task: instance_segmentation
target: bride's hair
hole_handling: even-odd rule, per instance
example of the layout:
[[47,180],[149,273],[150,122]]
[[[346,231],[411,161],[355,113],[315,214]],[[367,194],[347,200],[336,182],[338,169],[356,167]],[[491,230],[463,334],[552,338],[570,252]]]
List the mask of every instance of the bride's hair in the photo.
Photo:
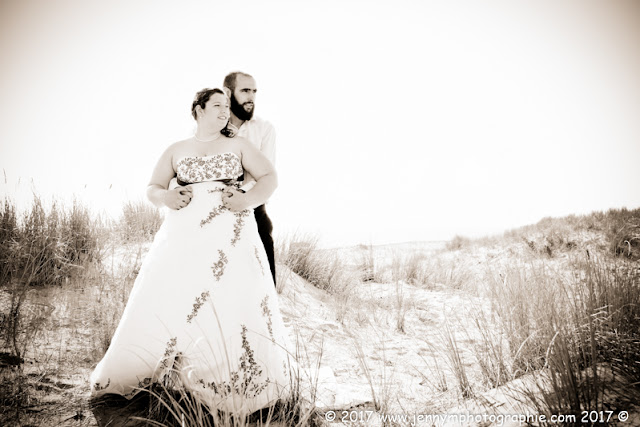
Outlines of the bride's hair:
[[210,88],[206,88],[196,93],[191,109],[193,118],[197,120],[196,107],[199,106],[204,109],[206,104],[212,95],[216,93],[219,93],[227,96],[225,92],[218,88],[208,89]]

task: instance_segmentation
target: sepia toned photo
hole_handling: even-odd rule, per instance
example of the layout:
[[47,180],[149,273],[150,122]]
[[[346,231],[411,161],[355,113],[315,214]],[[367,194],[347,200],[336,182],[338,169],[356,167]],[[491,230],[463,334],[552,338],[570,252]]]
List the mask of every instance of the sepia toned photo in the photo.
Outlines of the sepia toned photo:
[[5,0],[0,7],[0,426],[315,426],[461,426],[640,425],[640,3],[632,0],[340,1],[155,1]]

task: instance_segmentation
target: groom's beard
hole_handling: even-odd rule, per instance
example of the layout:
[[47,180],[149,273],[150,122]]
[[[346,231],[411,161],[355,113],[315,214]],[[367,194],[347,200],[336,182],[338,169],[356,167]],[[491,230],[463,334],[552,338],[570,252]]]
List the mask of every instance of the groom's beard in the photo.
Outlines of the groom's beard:
[[252,118],[255,107],[255,103],[249,112],[245,111],[244,104],[240,104],[232,93],[230,100],[230,109],[233,114],[239,119],[244,121],[249,120]]

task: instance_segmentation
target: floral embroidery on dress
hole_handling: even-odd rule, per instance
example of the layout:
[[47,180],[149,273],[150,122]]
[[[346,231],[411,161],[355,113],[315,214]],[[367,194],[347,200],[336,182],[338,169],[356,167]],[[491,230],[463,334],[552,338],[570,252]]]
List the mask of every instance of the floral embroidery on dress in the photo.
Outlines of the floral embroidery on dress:
[[149,377],[145,377],[142,381],[138,380],[138,387],[133,389],[131,392],[123,394],[124,397],[132,397],[142,390],[139,389],[143,389],[146,388],[151,385],[152,381],[153,380]]
[[213,264],[212,268],[213,274],[218,282],[224,273],[224,270],[228,260],[223,250],[218,250],[219,256],[219,258],[217,262]]
[[227,186],[232,187],[241,192],[244,193],[245,191],[241,189],[243,182],[236,179],[233,180],[227,183]]
[[231,371],[230,380],[228,381],[206,383],[201,378],[197,381],[205,388],[211,389],[217,394],[226,397],[232,394],[233,392],[246,398],[253,398],[263,392],[270,382],[269,377],[260,383],[255,382],[262,374],[262,370],[255,360],[253,351],[250,347],[247,337],[247,329],[245,325],[241,325],[242,329],[242,345],[243,353],[239,359],[239,369],[236,371]]
[[173,352],[175,348],[177,341],[177,337],[172,337],[167,343],[167,347],[166,347],[164,355],[160,364],[163,368],[168,368],[169,366],[169,359]]
[[262,314],[266,319],[267,326],[272,342],[275,343],[275,338],[273,333],[271,312],[268,305],[269,295],[266,295],[264,299],[261,302]]
[[257,260],[259,264],[261,271],[263,275],[265,274],[263,265],[259,254],[258,249],[255,245],[254,248],[254,253]]
[[186,183],[193,183],[218,180],[233,179],[242,175],[243,171],[240,159],[235,153],[227,152],[203,157],[191,156],[180,159],[177,163],[177,177],[179,181]]
[[212,220],[223,212],[228,209],[225,206],[221,205],[214,208],[212,210],[205,219],[201,220],[200,225],[202,227],[207,224],[211,222]]
[[240,238],[240,234],[244,225],[244,219],[248,216],[250,211],[246,209],[238,212],[233,212],[236,217],[236,221],[234,225],[234,236],[230,244],[234,247]]
[[93,384],[93,389],[96,391],[101,391],[109,387],[111,380],[112,379],[108,378],[107,382],[108,383],[103,386],[98,382],[97,382]]
[[210,295],[209,291],[203,291],[200,296],[197,296],[194,304],[193,305],[192,311],[187,317],[187,323],[191,323],[193,319],[197,314],[199,310]]
[[152,379],[149,377],[145,377],[143,380],[138,382],[138,387],[140,388],[144,388],[150,385],[151,385]]

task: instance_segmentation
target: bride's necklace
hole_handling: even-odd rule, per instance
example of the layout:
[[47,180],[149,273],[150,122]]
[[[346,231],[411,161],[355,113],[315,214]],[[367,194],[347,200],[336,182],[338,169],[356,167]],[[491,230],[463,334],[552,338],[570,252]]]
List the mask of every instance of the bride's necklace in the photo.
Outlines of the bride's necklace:
[[201,139],[196,135],[194,135],[194,137],[197,141],[202,142],[211,142],[219,138],[222,134],[220,133],[219,132],[216,136],[211,139]]

